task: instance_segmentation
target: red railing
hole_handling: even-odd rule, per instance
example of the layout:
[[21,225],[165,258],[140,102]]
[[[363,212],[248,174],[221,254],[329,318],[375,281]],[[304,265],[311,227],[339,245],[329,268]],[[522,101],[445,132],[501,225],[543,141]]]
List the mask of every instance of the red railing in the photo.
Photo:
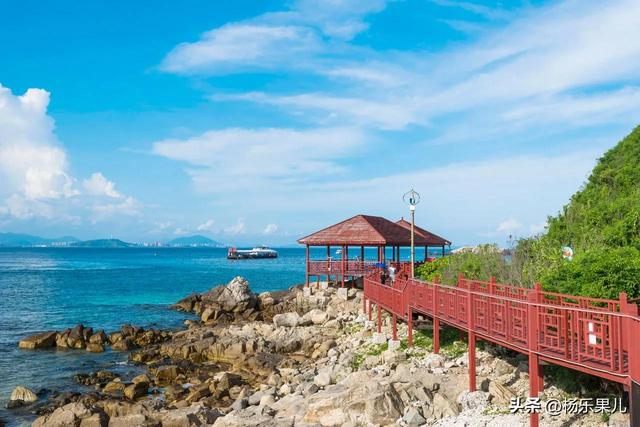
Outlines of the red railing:
[[[360,277],[368,274],[374,271],[379,261],[348,260],[332,259],[330,260],[310,260],[308,263],[308,271],[307,276],[315,276],[334,275],[352,277]],[[406,267],[403,266],[410,266],[410,262],[387,262],[387,265],[393,265],[398,271]]]
[[607,300],[568,295],[542,291],[538,285],[532,289],[500,284],[490,281],[471,280],[460,277],[457,286],[449,286],[437,283],[399,277],[391,284],[389,280],[383,285],[379,272],[372,272],[364,278],[364,295],[367,300],[406,320],[411,312],[421,313],[476,335],[480,338],[526,354],[533,353],[545,361],[625,384],[631,380],[640,381],[640,321],[637,305],[628,303],[624,293],[619,300]]

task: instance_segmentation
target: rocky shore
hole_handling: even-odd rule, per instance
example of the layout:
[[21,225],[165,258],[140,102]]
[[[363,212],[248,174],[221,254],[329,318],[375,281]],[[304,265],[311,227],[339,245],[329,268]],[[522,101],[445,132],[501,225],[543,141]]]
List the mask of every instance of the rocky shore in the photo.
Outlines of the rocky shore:
[[[11,405],[30,409],[39,415],[34,426],[284,426],[367,426],[371,425],[498,426],[528,425],[527,414],[509,414],[508,403],[513,396],[526,396],[528,385],[526,360],[489,346],[478,352],[478,380],[482,390],[472,393],[466,392],[468,359],[462,342],[454,343],[450,350],[437,355],[430,352],[428,322],[418,323],[414,348],[408,350],[403,343],[390,349],[386,339],[374,333],[374,325],[361,314],[361,291],[338,292],[327,286],[305,292],[299,286],[284,292],[253,294],[246,280],[238,277],[225,286],[218,286],[203,294],[193,294],[176,303],[175,309],[196,313],[200,321],[186,321],[186,329],[176,332],[149,330],[126,325],[119,331],[108,334],[81,326],[72,329],[41,334],[24,339],[19,345],[26,349],[61,347],[87,351],[104,351],[107,346],[119,351],[130,351],[129,361],[144,367],[144,373],[128,379],[107,371],[76,375],[76,381],[94,389],[84,393],[58,393],[46,402],[40,402],[34,393],[23,387],[16,389]],[[625,425],[626,419],[616,414],[606,421],[597,414],[565,415],[552,418],[542,417],[542,425]],[[550,385],[545,391],[546,396],[561,396],[563,392]],[[400,325],[400,337],[405,336],[406,329]]]

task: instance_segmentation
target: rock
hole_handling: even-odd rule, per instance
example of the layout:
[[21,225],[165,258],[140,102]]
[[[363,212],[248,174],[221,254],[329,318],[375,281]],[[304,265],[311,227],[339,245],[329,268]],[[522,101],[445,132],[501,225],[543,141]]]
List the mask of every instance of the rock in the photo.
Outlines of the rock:
[[88,417],[81,419],[79,427],[107,427],[109,423],[108,417],[102,412],[96,413]]
[[85,329],[83,325],[79,324],[72,328],[69,333],[67,337],[67,347],[75,349],[82,349],[86,347],[85,335],[84,331]]
[[150,379],[147,374],[141,374],[137,376],[133,378],[132,378],[131,382],[135,384],[135,383],[139,383],[144,382],[149,384],[151,382]]
[[212,308],[208,308],[203,311],[203,312],[201,316],[201,320],[204,322],[208,322],[210,320],[215,320],[216,316],[217,310],[216,310]]
[[89,418],[96,413],[100,412],[98,409],[89,407],[85,404],[81,402],[73,402],[60,407],[54,410],[51,414],[40,417],[33,422],[32,427],[56,427],[79,426],[83,419]]
[[324,323],[329,320],[329,315],[325,311],[318,309],[313,309],[307,313],[302,317],[307,321],[315,325],[320,325]]
[[31,403],[37,401],[38,399],[37,395],[31,390],[24,386],[20,385],[15,388],[11,394],[10,401],[21,401],[25,403]]
[[155,371],[155,377],[157,382],[161,385],[170,383],[175,381],[177,377],[180,373],[179,367],[175,365],[166,365],[158,367]]
[[25,338],[19,342],[19,348],[24,349],[41,349],[54,347],[56,343],[57,332],[53,331],[54,332],[48,332],[32,335]]
[[114,395],[118,395],[123,393],[126,386],[124,383],[122,383],[118,378],[117,380],[111,381],[107,383],[103,389],[103,393]]
[[402,419],[407,425],[411,426],[415,426],[424,424],[427,421],[417,409],[412,407],[406,412]]
[[127,351],[131,350],[136,346],[130,338],[125,338],[119,340],[112,344],[112,349],[116,351]]
[[403,403],[394,387],[389,384],[375,380],[363,381],[360,377],[352,375],[350,379],[329,387],[307,398],[308,408],[304,414],[302,421],[309,424],[332,425],[344,425],[350,422],[360,425],[386,425],[395,423],[402,415]]
[[513,399],[517,395],[509,388],[495,381],[491,381],[488,387],[488,391],[491,396],[492,403],[497,404],[504,404],[508,405],[512,397]]
[[275,403],[275,399],[273,395],[266,395],[262,396],[259,402],[259,406],[271,406]]
[[470,392],[468,391],[463,391],[458,395],[457,401],[461,406],[463,410],[468,409],[482,408],[487,405],[489,396],[488,393],[481,391]]
[[309,383],[304,386],[303,385],[302,392],[303,396],[307,397],[308,396],[314,394],[318,392],[319,388],[315,383]]
[[314,384],[315,384],[319,387],[325,387],[331,384],[331,376],[330,374],[326,372],[321,372],[323,373],[320,373],[314,377]]
[[244,398],[239,398],[232,404],[231,408],[234,410],[240,410],[244,409],[249,406],[248,399]]
[[88,342],[94,344],[103,344],[107,342],[108,338],[104,331],[102,330],[101,330],[96,333],[90,336]]
[[[250,310],[256,310],[258,303],[257,296],[250,290],[248,281],[241,277],[235,277],[225,286],[218,286],[201,295],[201,306],[205,308],[209,308],[231,313],[240,314]],[[196,305],[194,302],[194,310]]]
[[432,413],[435,418],[440,418],[457,415],[460,412],[458,406],[454,403],[450,401],[444,396],[440,393],[436,393],[433,397],[432,408]]
[[125,397],[131,400],[134,400],[138,398],[146,395],[148,391],[149,385],[147,382],[141,381],[143,382],[134,383],[130,385],[125,387],[123,392]]
[[89,352],[96,353],[100,353],[105,351],[103,344],[99,343],[91,343],[90,341],[90,343],[86,345],[86,351]]
[[278,314],[273,317],[273,322],[276,327],[295,327],[300,325],[303,323],[303,319],[299,315],[298,313],[294,312],[290,312],[286,313]]
[[172,308],[180,311],[193,312],[195,303],[200,301],[201,299],[199,295],[194,293],[182,299],[173,305]]

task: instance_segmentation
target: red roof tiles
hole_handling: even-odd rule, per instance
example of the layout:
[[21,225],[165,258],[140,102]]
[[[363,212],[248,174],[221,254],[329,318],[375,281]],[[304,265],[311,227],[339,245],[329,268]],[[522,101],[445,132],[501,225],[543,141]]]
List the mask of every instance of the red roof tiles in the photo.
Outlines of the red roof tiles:
[[[299,243],[315,246],[333,245],[370,246],[390,246],[394,245],[405,246],[410,246],[410,230],[402,225],[388,220],[382,217],[366,215],[358,215],[312,234],[298,240]],[[421,246],[450,244],[449,242],[423,229],[419,232],[416,228],[415,239],[415,246]]]

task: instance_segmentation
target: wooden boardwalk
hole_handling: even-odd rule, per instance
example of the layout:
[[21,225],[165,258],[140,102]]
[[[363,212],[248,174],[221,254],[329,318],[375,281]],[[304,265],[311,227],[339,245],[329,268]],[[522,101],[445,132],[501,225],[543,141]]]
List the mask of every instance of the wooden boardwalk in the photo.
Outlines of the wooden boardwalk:
[[[475,341],[481,339],[526,354],[529,358],[530,397],[537,397],[543,386],[542,368],[540,361],[561,366],[623,384],[629,390],[632,426],[640,426],[640,318],[637,305],[628,302],[626,294],[621,294],[618,300],[595,299],[542,291],[539,284],[530,289],[496,283],[494,280],[486,281],[470,280],[460,276],[456,287],[409,278],[404,269],[392,283],[381,284],[381,272],[373,269],[364,278],[363,308],[371,320],[373,305],[377,306],[378,314],[383,309],[392,315],[393,338],[397,339],[396,320],[401,319],[408,323],[408,343],[412,346],[412,324],[414,315],[419,314],[432,318],[434,325],[434,352],[439,352],[439,327],[442,322],[467,332],[469,345],[469,390],[476,391],[475,358]],[[538,414],[531,414],[530,426],[537,426],[539,422]],[[381,319],[378,315],[378,332],[381,332]]]

